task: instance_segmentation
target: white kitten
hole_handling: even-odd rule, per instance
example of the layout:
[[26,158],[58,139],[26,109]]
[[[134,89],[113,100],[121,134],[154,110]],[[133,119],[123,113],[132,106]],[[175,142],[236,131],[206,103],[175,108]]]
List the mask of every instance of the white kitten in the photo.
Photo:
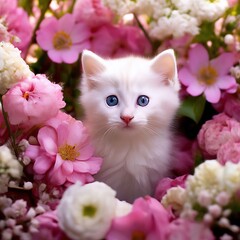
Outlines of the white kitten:
[[96,155],[103,157],[103,164],[101,170],[95,177],[98,181],[102,181],[106,183],[116,190],[118,198],[131,202],[138,197],[153,194],[157,181],[165,176],[169,174],[169,170],[171,162],[170,152],[172,143],[171,137],[170,126],[179,105],[179,101],[178,92],[180,87],[178,82],[176,64],[173,50],[166,50],[151,60],[138,57],[129,57],[112,60],[106,60],[89,51],[84,51],[82,56],[83,76],[81,88],[82,93],[81,102],[84,108],[86,116],[86,124],[96,151]]

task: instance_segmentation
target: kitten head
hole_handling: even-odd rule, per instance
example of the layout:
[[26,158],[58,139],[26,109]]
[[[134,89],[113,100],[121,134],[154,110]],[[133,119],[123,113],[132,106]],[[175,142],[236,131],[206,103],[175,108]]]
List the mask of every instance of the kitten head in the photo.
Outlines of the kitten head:
[[99,131],[99,134],[106,134],[121,135],[129,134],[132,136],[141,132],[154,134],[160,130],[168,128],[175,114],[179,104],[178,92],[180,88],[177,75],[176,61],[173,50],[167,50],[161,53],[151,60],[138,57],[128,57],[117,59],[104,59],[87,50],[83,52],[82,58],[83,76],[81,88],[82,93],[81,102],[85,110],[86,116],[86,120],[94,132]]

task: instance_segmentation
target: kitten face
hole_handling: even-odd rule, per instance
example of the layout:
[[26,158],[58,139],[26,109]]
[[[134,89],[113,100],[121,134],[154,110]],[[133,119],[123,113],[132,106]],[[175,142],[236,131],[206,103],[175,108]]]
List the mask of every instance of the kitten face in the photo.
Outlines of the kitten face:
[[[90,58],[83,59],[83,66],[85,73],[82,85],[82,96],[81,100],[85,109],[87,120],[93,126],[100,131],[106,132],[119,135],[124,134],[128,134],[132,135],[142,132],[154,134],[157,130],[168,127],[179,105],[179,101],[177,92],[179,87],[176,76],[175,62],[173,62],[172,70],[167,73],[169,66],[161,67],[160,72],[156,72],[159,68],[156,62],[141,58],[131,57],[113,60],[104,60],[90,53]],[[168,57],[166,61],[170,61]]]

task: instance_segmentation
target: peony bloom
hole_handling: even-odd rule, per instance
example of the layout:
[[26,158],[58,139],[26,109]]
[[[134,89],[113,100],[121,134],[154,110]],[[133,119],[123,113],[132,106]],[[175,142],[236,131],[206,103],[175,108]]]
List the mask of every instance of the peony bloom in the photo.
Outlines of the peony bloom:
[[240,133],[238,134],[240,127],[240,123],[224,114],[225,113],[221,113],[221,114],[216,115],[212,118],[214,119],[209,120],[203,124],[201,129],[197,137],[199,146],[204,153],[205,155],[209,156],[216,157],[217,153],[221,146],[227,142],[228,140],[235,139],[240,139]]
[[36,178],[40,179],[45,178],[53,186],[67,185],[79,181],[84,184],[93,181],[92,174],[96,174],[99,170],[103,159],[97,157],[93,157],[93,149],[88,140],[88,135],[85,128],[81,122],[74,119],[70,119],[72,120],[59,122],[55,121],[51,121],[52,126],[46,125],[39,130],[37,138],[39,145],[29,145],[26,150],[25,155],[34,161],[33,170],[36,175]]
[[188,220],[180,218],[170,223],[169,229],[170,227],[169,235],[167,239],[170,240],[196,240],[214,240],[215,238],[213,234],[209,228],[202,223],[193,222]]
[[76,62],[82,50],[90,47],[89,42],[90,32],[87,26],[83,23],[75,23],[75,20],[72,14],[65,14],[62,18],[58,19],[51,17],[46,19],[42,21],[40,28],[37,32],[37,42],[43,50],[47,51],[49,58],[56,63],[60,63],[64,62],[70,64]]
[[168,212],[164,208],[156,199],[149,197],[139,198],[133,203],[133,207],[131,212],[127,215],[122,217],[115,218],[112,223],[112,225],[106,237],[107,240],[112,240],[119,239],[117,240],[138,239],[155,239],[162,240],[166,239],[166,236],[168,232],[169,216]]
[[0,42],[0,57],[1,55],[0,62],[0,83],[1,87],[0,90],[0,94],[4,94],[12,85],[24,79],[33,75],[34,74],[30,71],[29,67],[22,58],[21,58],[19,49],[15,48],[12,44],[4,42]]
[[220,100],[221,94],[220,90],[224,90],[230,93],[236,92],[237,88],[236,81],[233,76],[228,75],[229,70],[233,66],[234,62],[234,55],[231,53],[223,53],[218,57],[209,61],[208,51],[201,45],[197,43],[189,52],[189,57],[187,65],[179,70],[179,78],[183,85],[187,87],[186,91],[192,96],[196,96],[200,95],[204,93],[206,100],[212,103],[216,103]]
[[51,82],[47,79],[45,75],[38,74],[19,83],[12,87],[3,97],[3,102],[5,110],[8,114],[10,123],[14,125],[22,124],[23,125],[31,126],[42,123],[46,121],[52,117],[56,116],[60,108],[64,107],[65,103],[63,100],[63,95],[60,86]]
[[76,22],[83,22],[81,21],[87,22],[88,25],[92,27],[96,27],[102,25],[106,23],[110,23],[111,22],[113,18],[113,14],[111,13],[110,9],[106,7],[102,4],[101,0],[77,0],[74,6],[73,13],[74,16],[76,20]]
[[[27,49],[28,45],[30,42],[32,35],[33,26],[30,23],[29,18],[27,14],[24,10],[23,8],[17,6],[19,1],[15,0],[0,0],[0,15],[3,19],[7,29],[8,33],[12,36],[10,40],[14,45],[22,51],[22,57]],[[21,21],[18,20],[21,19]]]
[[111,225],[112,220],[115,215],[115,210],[117,203],[117,199],[115,198],[116,192],[104,183],[96,182],[95,182],[81,186],[81,184],[77,183],[69,187],[65,192],[63,196],[57,209],[57,214],[59,222],[60,227],[66,234],[69,238],[76,240],[80,239],[83,240],[98,240],[104,238]]
[[236,141],[230,140],[229,140],[220,147],[217,153],[217,158],[218,162],[219,162],[224,165],[229,161],[235,163],[239,163],[240,161],[240,141],[234,142]]

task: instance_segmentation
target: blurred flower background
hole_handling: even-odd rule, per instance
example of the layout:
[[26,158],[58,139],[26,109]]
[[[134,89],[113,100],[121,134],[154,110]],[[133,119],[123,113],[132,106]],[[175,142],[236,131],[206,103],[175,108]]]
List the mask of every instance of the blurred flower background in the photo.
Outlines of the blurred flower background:
[[[168,239],[205,239],[239,239],[240,235],[240,85],[240,0],[31,0],[0,0],[0,145],[0,238],[4,240],[13,239],[86,239],[91,240],[110,239]],[[115,191],[105,184],[94,181],[94,176],[100,169],[103,160],[98,156],[94,156],[94,150],[89,140],[86,128],[80,120],[83,114],[78,98],[81,94],[78,88],[81,77],[81,54],[84,49],[88,49],[104,57],[117,58],[131,54],[146,57],[151,57],[168,48],[173,48],[176,55],[181,87],[180,95],[182,102],[176,118],[176,143],[175,156],[178,161],[172,170],[174,176],[160,180],[154,196],[147,196],[136,199],[132,204],[117,200]]]

